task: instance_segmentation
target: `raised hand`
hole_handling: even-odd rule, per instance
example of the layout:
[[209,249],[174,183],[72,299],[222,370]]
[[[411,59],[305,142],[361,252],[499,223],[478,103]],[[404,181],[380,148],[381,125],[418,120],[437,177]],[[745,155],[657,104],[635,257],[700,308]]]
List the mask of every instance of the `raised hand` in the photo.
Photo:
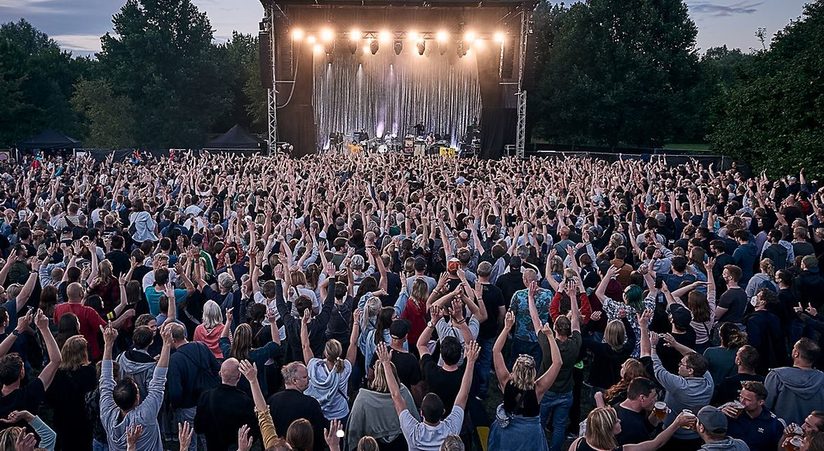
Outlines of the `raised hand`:
[[504,321],[504,327],[508,330],[512,328],[515,322],[515,317],[512,311],[508,311],[505,316]]
[[391,362],[391,350],[389,350],[384,342],[382,342],[377,345],[376,354],[379,361],[384,364]]
[[540,332],[544,334],[547,338],[548,339],[553,339],[554,337],[554,332],[549,323],[545,323],[541,328]]
[[185,421],[178,424],[179,428],[178,436],[179,442],[180,447],[178,448],[182,451],[188,450],[192,438],[193,432],[193,428],[191,423]]
[[328,429],[324,427],[324,438],[330,451],[339,451],[340,447],[340,439],[344,437],[345,434],[340,420],[332,420]]
[[250,430],[249,426],[244,424],[239,428],[238,433],[238,451],[250,451],[253,441],[253,436],[250,435]]
[[136,449],[137,443],[139,439],[143,432],[143,426],[140,424],[134,424],[127,428],[126,432],[127,446],[131,449]]
[[464,349],[465,357],[467,361],[467,368],[472,368],[477,360],[479,355],[480,348],[477,342],[473,340],[466,344]]
[[239,370],[244,377],[251,383],[253,382],[257,383],[257,373],[258,371],[255,363],[253,363],[247,360],[243,360],[239,362]]

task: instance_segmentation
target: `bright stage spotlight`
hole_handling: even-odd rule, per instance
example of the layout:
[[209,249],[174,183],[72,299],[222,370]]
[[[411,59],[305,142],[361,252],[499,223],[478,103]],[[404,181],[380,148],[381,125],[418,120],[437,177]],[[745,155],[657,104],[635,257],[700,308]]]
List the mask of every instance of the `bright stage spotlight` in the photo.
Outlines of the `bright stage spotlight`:
[[421,38],[420,34],[414,31],[411,31],[406,34],[408,40],[415,42],[419,41]]
[[334,38],[334,31],[330,28],[326,28],[322,29],[320,34],[321,40],[325,42],[329,42],[333,40]]
[[311,45],[315,44],[317,41],[316,37],[313,35],[309,35],[306,40]]
[[395,40],[394,43],[393,48],[396,55],[400,55],[403,49],[403,42],[400,40]]
[[476,49],[477,50],[482,50],[484,49],[486,45],[485,41],[481,38],[476,38],[472,44],[472,48]]
[[376,40],[372,39],[369,45],[369,49],[372,54],[373,55],[374,55],[378,52],[379,48],[379,44],[378,40]]
[[313,47],[314,54],[315,53],[321,53],[324,51],[324,47],[323,46],[319,44],[315,44]]
[[353,29],[349,31],[349,39],[356,42],[360,40],[361,40],[362,36],[361,31],[357,29]]
[[448,41],[449,37],[448,33],[446,31],[442,30],[437,32],[436,37],[436,38],[439,43],[445,43]]
[[370,45],[364,45],[362,50],[364,54],[369,54],[370,52]]
[[379,32],[378,38],[381,44],[386,44],[390,42],[392,38],[392,34],[388,31],[384,30]]
[[294,28],[291,33],[291,36],[293,40],[298,41],[302,40],[305,34],[303,30],[299,28]]
[[504,42],[506,38],[504,33],[500,31],[499,31],[494,34],[494,41],[498,43],[504,43]]
[[476,34],[472,31],[467,31],[464,36],[464,41],[468,42],[466,43],[471,43],[475,41],[476,39]]
[[419,55],[423,56],[425,52],[426,46],[425,40],[419,40],[416,45],[417,49]]

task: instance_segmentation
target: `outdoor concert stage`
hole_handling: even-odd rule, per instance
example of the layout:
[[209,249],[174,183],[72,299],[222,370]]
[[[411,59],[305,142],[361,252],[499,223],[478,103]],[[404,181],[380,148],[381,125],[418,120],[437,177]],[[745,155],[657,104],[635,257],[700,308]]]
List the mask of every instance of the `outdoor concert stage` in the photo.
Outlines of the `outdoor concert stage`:
[[260,24],[261,80],[269,90],[269,143],[292,143],[296,156],[337,146],[381,146],[382,151],[395,151],[403,146],[404,138],[426,136],[450,146],[470,145],[471,126],[476,120],[480,129],[475,135],[478,154],[483,157],[493,158],[501,155],[505,145],[513,144],[523,150],[527,86],[531,49],[528,44],[534,1],[513,0],[480,1],[434,0],[427,1],[341,0],[261,0],[266,14]]

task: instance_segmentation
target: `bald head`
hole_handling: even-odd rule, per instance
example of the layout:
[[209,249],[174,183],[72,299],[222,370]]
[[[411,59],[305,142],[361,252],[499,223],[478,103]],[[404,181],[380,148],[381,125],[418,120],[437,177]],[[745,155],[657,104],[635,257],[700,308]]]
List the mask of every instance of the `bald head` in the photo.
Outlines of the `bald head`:
[[241,374],[239,370],[239,361],[234,358],[228,358],[222,363],[219,374],[223,384],[231,386],[236,386],[240,380]]
[[76,282],[72,282],[74,283],[69,284],[66,290],[66,294],[69,301],[73,301],[78,302],[82,300],[84,296],[84,290],[81,284]]

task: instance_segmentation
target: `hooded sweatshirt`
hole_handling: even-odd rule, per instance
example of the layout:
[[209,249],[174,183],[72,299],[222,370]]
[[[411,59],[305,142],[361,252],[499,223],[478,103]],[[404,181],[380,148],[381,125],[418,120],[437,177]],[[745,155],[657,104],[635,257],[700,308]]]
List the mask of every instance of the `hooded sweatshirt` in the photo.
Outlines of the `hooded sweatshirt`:
[[312,358],[307,366],[309,386],[304,393],[318,400],[325,418],[329,420],[345,418],[349,413],[348,399],[347,395],[348,383],[352,370],[352,364],[347,360],[342,360],[343,369],[340,373],[334,370],[328,370],[325,359]]
[[776,368],[769,372],[765,380],[765,384],[768,394],[766,405],[770,410],[788,423],[793,422],[801,425],[808,414],[814,410],[820,410],[824,404],[824,372],[814,369],[804,369],[793,367]]
[[133,425],[139,424],[143,426],[143,431],[137,442],[136,450],[156,450],[163,449],[159,426],[157,419],[164,398],[164,385],[166,381],[167,367],[156,367],[152,378],[149,384],[147,397],[134,409],[121,418],[120,410],[113,400],[113,390],[115,386],[113,375],[113,365],[111,360],[104,360],[102,363],[100,383],[100,419],[107,435],[109,450],[125,450],[127,446],[126,439],[126,430]]
[[193,336],[193,341],[203,342],[213,354],[216,359],[223,359],[223,353],[220,347],[219,342],[221,336],[223,332],[224,326],[223,324],[219,324],[211,329],[207,329],[203,324],[199,324],[195,329]]
[[206,346],[199,342],[190,342],[179,347],[171,354],[168,372],[168,398],[173,408],[190,408],[196,406],[202,392],[217,386],[219,382],[218,376],[220,365]]
[[[367,435],[371,436],[380,442],[387,443],[391,442],[402,434],[399,417],[395,410],[391,394],[374,391],[365,388],[361,388],[355,399],[348,422],[348,431],[347,438],[349,449],[357,449],[358,440]],[[401,395],[405,402],[408,410],[416,419],[420,419],[415,403],[408,389],[401,384],[400,389]]]
[[156,366],[156,362],[147,352],[139,350],[130,350],[122,353],[116,358],[120,368],[120,378],[129,377],[137,384],[140,393],[141,399],[145,399],[148,394],[148,387],[153,375]]
[[743,440],[726,437],[725,439],[714,442],[706,443],[699,450],[712,451],[751,451]]

